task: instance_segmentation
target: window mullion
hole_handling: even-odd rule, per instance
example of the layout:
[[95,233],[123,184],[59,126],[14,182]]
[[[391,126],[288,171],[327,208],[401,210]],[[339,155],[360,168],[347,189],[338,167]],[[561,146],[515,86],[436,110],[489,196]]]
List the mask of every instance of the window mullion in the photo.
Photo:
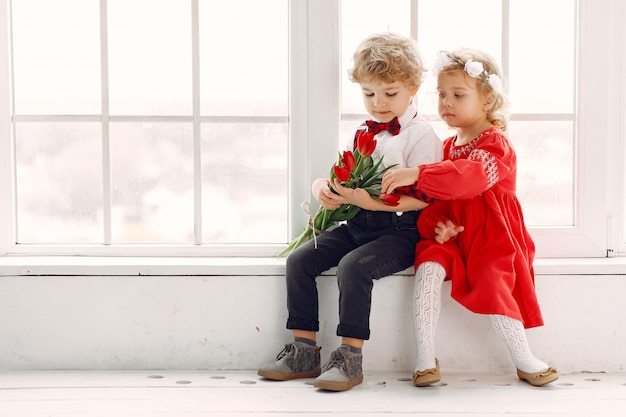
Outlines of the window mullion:
[[192,22],[192,86],[193,138],[193,153],[194,213],[194,242],[198,245],[202,244],[202,176],[201,149],[200,85],[200,78],[199,13],[199,4],[198,0],[192,0],[191,14]]
[[510,0],[502,0],[502,40],[501,51],[502,57],[501,68],[505,79],[510,79],[510,10]]
[[9,2],[5,0],[0,0],[0,45],[0,255],[6,254],[15,244],[16,239],[15,220],[15,184],[14,175],[15,159],[13,145],[13,133],[11,117],[12,111],[11,76],[10,49],[10,19]]
[[101,94],[102,118],[101,122],[102,134],[102,171],[103,203],[103,244],[108,245],[112,244],[111,231],[111,209],[112,201],[111,192],[110,129],[109,96],[109,82],[108,39],[108,7],[107,0],[100,0],[100,40],[101,62]]
[[340,91],[339,74],[339,54],[340,36],[339,32],[340,4],[339,0],[291,0],[289,6],[290,14],[289,79],[289,213],[290,235],[295,237],[306,224],[308,215],[299,207],[303,201],[310,201],[315,212],[317,203],[312,197],[310,191],[311,181],[315,178],[328,176],[330,165],[336,156],[339,142],[340,121],[339,100]]
[[609,217],[607,221],[609,256],[626,256],[626,202],[624,198],[626,187],[626,165],[623,161],[626,157],[626,148],[623,138],[626,127],[626,76],[626,29],[622,26],[626,15],[626,5],[622,2],[611,2],[610,7],[610,17],[606,24],[612,28],[611,36],[607,40],[607,49],[614,52],[610,54],[606,67],[611,93],[609,98],[608,115],[608,128],[609,146],[607,152],[607,180],[609,207]]
[[418,36],[419,30],[418,32],[419,10],[419,0],[410,0],[410,6],[411,10],[410,14],[411,18],[410,25],[410,34],[411,38],[415,39],[419,45],[420,39],[419,41]]
[[[309,107],[308,111],[309,119],[309,150],[311,162],[311,178],[328,177],[330,167],[336,158],[340,142],[340,93],[341,89],[340,76],[340,47],[341,43],[340,28],[340,2],[336,0],[329,0],[319,1],[309,1],[309,26],[308,38],[309,50]],[[310,190],[310,181],[306,188]]]

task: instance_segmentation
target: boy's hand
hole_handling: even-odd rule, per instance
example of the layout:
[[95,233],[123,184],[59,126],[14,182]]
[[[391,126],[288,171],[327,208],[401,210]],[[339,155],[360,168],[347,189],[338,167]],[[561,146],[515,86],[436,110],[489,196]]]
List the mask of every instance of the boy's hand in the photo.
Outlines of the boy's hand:
[[343,186],[337,178],[331,180],[330,184],[335,191],[343,198],[343,203],[349,204],[357,206],[361,208],[368,208],[372,202],[372,198],[367,191],[360,188],[355,188],[355,189]]
[[419,167],[414,167],[412,168],[404,168],[392,169],[384,173],[382,180],[382,193],[390,194],[398,187],[412,185],[417,181],[419,174]]
[[315,197],[320,204],[320,205],[329,210],[336,210],[345,202],[345,198],[340,195],[333,193],[330,189],[328,185],[330,179],[326,178],[318,178],[313,182],[312,187],[312,192]]
[[437,222],[437,226],[435,228],[435,240],[440,243],[444,243],[452,239],[457,235],[464,230],[464,226],[457,226],[453,224],[450,220],[447,220],[445,224],[441,222]]

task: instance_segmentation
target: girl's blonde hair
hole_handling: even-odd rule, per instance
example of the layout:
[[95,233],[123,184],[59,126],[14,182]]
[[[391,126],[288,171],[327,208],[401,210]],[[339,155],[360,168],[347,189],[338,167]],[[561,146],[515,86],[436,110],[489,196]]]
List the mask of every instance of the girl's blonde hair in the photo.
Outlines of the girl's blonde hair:
[[386,83],[392,83],[398,81],[402,82],[409,88],[420,87],[426,71],[415,40],[393,33],[385,32],[371,35],[362,41],[353,55],[353,67],[348,70],[349,79],[356,83],[369,82],[373,80],[379,80]]
[[[505,131],[507,128],[507,113],[506,108],[508,104],[508,100],[501,88],[495,88],[492,82],[490,82],[490,75],[496,75],[498,80],[502,80],[502,73],[497,63],[493,57],[485,52],[469,48],[462,48],[452,51],[444,51],[440,52],[440,63],[442,54],[445,65],[440,68],[435,68],[440,72],[450,72],[460,70],[467,77],[473,78],[476,82],[477,89],[480,95],[485,97],[491,93],[494,97],[494,101],[491,107],[487,111],[487,118],[489,122]],[[466,69],[466,64],[470,61],[480,63],[484,66],[484,72],[475,77],[471,76]]]

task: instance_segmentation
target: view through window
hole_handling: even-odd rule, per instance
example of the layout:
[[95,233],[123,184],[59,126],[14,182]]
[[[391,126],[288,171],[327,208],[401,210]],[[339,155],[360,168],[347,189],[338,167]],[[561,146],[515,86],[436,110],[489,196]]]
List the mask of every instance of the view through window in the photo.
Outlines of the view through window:
[[[518,193],[530,228],[575,234],[585,242],[585,233],[603,226],[595,220],[583,231],[578,226],[596,208],[580,196],[582,165],[594,166],[580,150],[593,139],[581,134],[581,118],[590,112],[579,114],[581,92],[594,95],[585,71],[578,55],[581,33],[594,43],[593,31],[577,32],[579,0],[390,0],[381,8],[379,0],[341,0],[340,8],[308,5],[309,23],[322,19],[338,23],[337,44],[331,49],[341,56],[328,61],[307,55],[306,45],[314,44],[315,33],[308,33],[302,20],[289,24],[295,9],[304,10],[296,0],[235,0],[230,2],[158,0],[10,0],[10,57],[15,201],[5,212],[14,215],[17,246],[57,245],[116,246],[149,244],[209,246],[239,245],[251,248],[284,244],[299,230],[290,230],[290,214],[299,209],[290,198],[290,187],[309,187],[306,169],[297,166],[298,178],[294,178],[290,152],[295,148],[317,154],[313,137],[288,137],[295,125],[306,136],[306,114],[291,115],[289,91],[324,93],[321,105],[339,106],[341,117],[337,147],[342,149],[365,118],[359,89],[346,75],[355,46],[371,32],[392,31],[416,38],[429,68],[439,50],[468,46],[488,51],[502,64],[510,104],[509,135],[518,153]],[[431,122],[442,139],[452,134],[436,115],[435,79],[428,77],[417,96],[419,112]],[[310,84],[295,91],[289,67],[307,61]],[[318,72],[329,65],[337,72],[341,91],[325,91]],[[583,1],[592,22],[599,12]],[[600,248],[602,237],[593,236],[594,253]],[[310,162],[315,167],[333,163],[312,158]]]
[[[504,71],[510,106],[509,134],[518,155],[518,194],[525,210],[525,220],[531,226],[568,226],[574,224],[575,138],[576,0],[556,0],[547,2],[540,0],[482,0],[470,1],[459,0],[417,1],[417,10],[411,11],[411,1],[396,0],[389,3],[392,7],[376,9],[377,0],[342,0],[342,62],[344,66],[342,74],[346,73],[352,52],[361,40],[372,31],[393,30],[411,37],[411,27],[417,27],[417,40],[423,57],[430,70],[439,51],[471,46],[488,52],[500,63]],[[348,137],[364,117],[359,87],[351,83],[344,74],[342,107],[343,119],[343,136]],[[432,122],[442,139],[454,134],[437,116],[436,79],[431,75],[425,81],[418,94],[418,111]]]
[[176,243],[281,243],[287,240],[287,175],[288,8],[288,0],[236,0],[227,2],[160,0],[59,0],[13,0],[12,5],[16,173],[17,193],[17,243]]

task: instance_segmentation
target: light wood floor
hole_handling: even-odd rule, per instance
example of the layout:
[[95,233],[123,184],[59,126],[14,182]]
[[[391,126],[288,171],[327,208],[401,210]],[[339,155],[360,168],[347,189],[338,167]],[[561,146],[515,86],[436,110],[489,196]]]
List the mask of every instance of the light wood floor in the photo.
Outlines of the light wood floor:
[[311,385],[311,380],[276,382],[259,378],[254,371],[169,371],[0,371],[0,417],[140,417],[265,416],[269,417],[330,415],[339,417],[366,416],[433,416],[437,417],[466,416],[486,417],[497,416],[529,417],[546,416],[589,417],[626,416],[626,374],[582,373],[562,375],[557,382],[538,389],[520,381],[510,374],[446,374],[436,387],[415,388],[406,374],[387,373],[365,374],[364,383],[346,392],[336,393],[320,391]]

